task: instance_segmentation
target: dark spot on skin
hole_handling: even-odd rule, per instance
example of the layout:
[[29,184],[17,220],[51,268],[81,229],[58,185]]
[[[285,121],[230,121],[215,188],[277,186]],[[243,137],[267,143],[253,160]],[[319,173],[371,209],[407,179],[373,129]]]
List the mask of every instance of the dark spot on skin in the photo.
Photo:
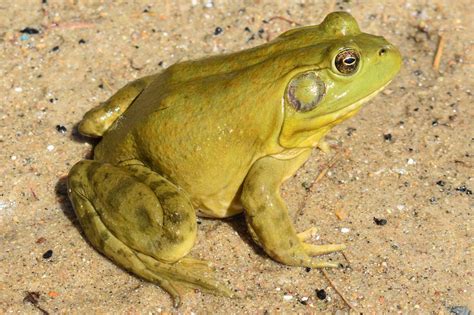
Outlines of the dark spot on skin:
[[135,211],[136,219],[138,223],[138,226],[140,230],[145,230],[149,228],[150,228],[151,219],[150,218],[147,209],[144,207],[137,207]]
[[100,234],[100,238],[104,240],[105,241],[107,241],[110,237],[110,235],[108,231],[102,231]]
[[162,185],[166,184],[166,182],[163,178],[162,180],[156,180],[152,181],[149,183],[148,184],[151,189],[154,190],[158,187],[162,186]]
[[174,199],[179,197],[181,195],[176,191],[165,191],[167,192],[160,193],[159,196],[157,196],[160,201],[160,203],[164,204],[165,203],[169,202],[170,199]]
[[123,257],[127,258],[128,256],[128,255],[123,249],[119,249],[118,251],[117,249],[117,254],[121,255]]

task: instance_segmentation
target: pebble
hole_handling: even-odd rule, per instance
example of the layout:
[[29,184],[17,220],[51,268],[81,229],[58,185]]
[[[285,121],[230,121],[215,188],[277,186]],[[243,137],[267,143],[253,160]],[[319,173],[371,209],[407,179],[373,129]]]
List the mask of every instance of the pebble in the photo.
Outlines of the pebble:
[[327,298],[327,294],[324,289],[316,289],[315,292],[316,296],[321,300],[325,300]]
[[343,228],[341,228],[341,232],[344,233],[349,233],[350,231],[350,229],[345,227]]
[[381,219],[374,217],[373,219],[375,224],[381,226],[383,226],[387,224],[387,220],[383,218],[379,218]]
[[46,251],[42,256],[44,259],[48,259],[52,257],[53,253],[54,252],[50,249],[51,250]]
[[21,92],[24,90],[20,87],[16,87],[14,90],[16,91],[14,92]]
[[285,301],[289,301],[293,299],[293,296],[288,294],[285,294],[283,297],[283,298]]
[[55,147],[53,146],[55,145],[49,145],[48,144],[47,149],[49,152],[53,151]]
[[214,33],[214,35],[218,35],[222,33],[223,31],[224,30],[220,27],[216,27]]

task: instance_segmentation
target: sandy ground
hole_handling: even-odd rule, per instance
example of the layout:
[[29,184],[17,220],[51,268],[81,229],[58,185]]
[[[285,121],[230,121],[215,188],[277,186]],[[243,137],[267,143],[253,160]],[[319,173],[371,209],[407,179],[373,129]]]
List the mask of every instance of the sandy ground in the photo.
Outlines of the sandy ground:
[[[181,1],[162,5],[147,1],[114,2],[110,1],[4,1],[0,2],[0,144],[0,313],[39,313],[41,308],[51,313],[157,313],[161,312],[204,313],[302,313],[350,311],[342,296],[356,309],[365,313],[449,313],[450,307],[463,306],[472,309],[473,258],[472,254],[473,164],[473,15],[471,1],[394,1],[384,4],[374,1],[300,1],[289,4],[277,4],[270,1]],[[335,128],[328,137],[334,149],[327,155],[315,150],[311,158],[282,189],[299,231],[315,225],[320,229],[314,243],[345,242],[348,246],[344,258],[340,253],[326,258],[344,262],[346,268],[327,271],[327,278],[320,271],[283,266],[271,260],[251,243],[241,216],[223,221],[201,220],[198,242],[190,255],[213,261],[217,265],[219,277],[241,295],[241,299],[228,299],[195,292],[187,292],[180,310],[173,309],[169,296],[157,286],[142,281],[120,269],[93,249],[84,239],[65,193],[64,179],[72,165],[90,154],[93,142],[75,135],[74,126],[86,111],[104,100],[128,81],[157,71],[181,60],[244,49],[264,43],[297,24],[318,24],[327,13],[336,9],[352,12],[365,32],[382,35],[399,47],[404,57],[404,65],[398,77],[356,117]],[[438,72],[431,67],[441,34],[445,41]],[[329,170],[321,181],[310,187],[320,172]],[[19,33],[27,27],[39,30],[38,34]],[[327,298],[319,299],[316,290],[324,290]],[[374,218],[387,220],[385,225],[376,225]]]

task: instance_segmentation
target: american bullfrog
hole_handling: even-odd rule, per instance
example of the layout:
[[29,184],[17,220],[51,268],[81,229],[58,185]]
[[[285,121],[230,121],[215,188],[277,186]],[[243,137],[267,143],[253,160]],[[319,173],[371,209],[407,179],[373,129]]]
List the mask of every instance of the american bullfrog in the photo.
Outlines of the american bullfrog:
[[365,102],[372,98],[391,81],[400,69],[401,59],[399,51],[382,37],[361,32],[355,19],[346,12],[335,12],[328,15],[321,24],[293,29],[260,46],[238,52],[174,64],[160,73],[141,78],[126,85],[104,103],[86,113],[78,128],[83,135],[102,138],[94,150],[94,160],[82,160],[72,168],[68,177],[68,192],[79,221],[88,239],[95,248],[123,268],[142,278],[157,284],[172,295],[177,306],[183,288],[194,288],[231,297],[235,293],[209,275],[210,267],[207,262],[186,256],[196,240],[198,215],[215,218],[226,218],[243,212],[251,237],[272,258],[282,264],[317,268],[338,267],[337,263],[317,259],[313,256],[344,250],[344,244],[315,245],[308,243],[308,232],[298,233],[292,223],[285,203],[279,193],[280,185],[297,171],[308,158],[313,147],[326,148],[323,138],[333,127],[357,113]]

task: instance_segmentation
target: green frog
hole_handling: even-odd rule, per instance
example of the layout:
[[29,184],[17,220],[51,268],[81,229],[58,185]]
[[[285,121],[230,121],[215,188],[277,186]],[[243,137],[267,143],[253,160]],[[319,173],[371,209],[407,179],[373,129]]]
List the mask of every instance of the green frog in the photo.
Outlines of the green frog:
[[94,150],[94,159],[80,161],[71,170],[68,177],[68,193],[84,233],[95,248],[123,268],[140,277],[157,284],[171,295],[178,306],[184,288],[193,288],[227,296],[235,296],[234,292],[212,276],[208,262],[186,256],[195,243],[197,232],[197,215],[214,218],[226,218],[243,212],[251,237],[274,260],[286,265],[316,268],[337,267],[337,263],[321,260],[314,257],[345,249],[343,244],[314,245],[308,242],[308,232],[297,233],[290,218],[286,204],[279,194],[280,185],[304,164],[314,147],[327,148],[323,138],[332,128],[357,113],[362,105],[389,84],[401,67],[400,51],[382,37],[361,32],[355,19],[346,12],[335,12],[328,15],[321,24],[293,29],[260,46],[238,52],[174,64],[160,73],[135,80],[122,88],[106,102],[86,113],[78,128],[83,135],[102,138]]

